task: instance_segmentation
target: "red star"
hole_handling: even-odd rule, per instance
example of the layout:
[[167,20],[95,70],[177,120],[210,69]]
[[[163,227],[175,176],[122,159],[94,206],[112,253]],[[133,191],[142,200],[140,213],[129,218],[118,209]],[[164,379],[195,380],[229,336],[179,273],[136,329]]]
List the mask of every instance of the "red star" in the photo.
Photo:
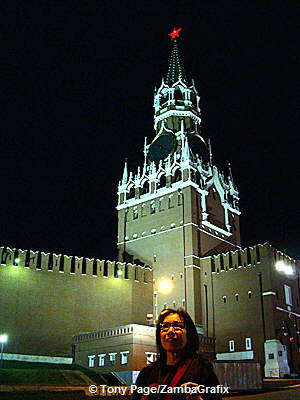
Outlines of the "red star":
[[174,27],[172,32],[167,35],[171,36],[172,39],[176,39],[174,38],[179,37],[179,32],[183,29],[181,28],[177,29]]

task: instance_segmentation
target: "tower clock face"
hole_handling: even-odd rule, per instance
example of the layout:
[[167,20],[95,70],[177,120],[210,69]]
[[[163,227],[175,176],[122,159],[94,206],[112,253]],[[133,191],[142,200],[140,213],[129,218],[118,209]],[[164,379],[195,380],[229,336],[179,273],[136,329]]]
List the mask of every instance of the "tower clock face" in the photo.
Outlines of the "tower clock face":
[[198,134],[194,134],[189,137],[189,145],[192,152],[195,157],[197,153],[206,163],[209,159],[209,156],[207,146],[203,138]]
[[172,153],[175,150],[176,146],[176,140],[173,136],[169,135],[161,135],[150,145],[149,150],[149,159],[152,161],[156,162],[156,163],[168,157],[168,155]]

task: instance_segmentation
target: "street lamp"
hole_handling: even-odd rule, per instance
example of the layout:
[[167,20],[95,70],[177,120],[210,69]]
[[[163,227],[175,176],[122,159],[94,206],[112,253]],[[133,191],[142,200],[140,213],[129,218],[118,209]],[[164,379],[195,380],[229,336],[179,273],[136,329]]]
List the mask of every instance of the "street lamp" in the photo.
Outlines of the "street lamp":
[[8,339],[8,335],[4,334],[3,334],[1,335],[0,336],[1,351],[0,360],[0,374],[1,376],[2,368],[3,354],[4,344],[6,343]]

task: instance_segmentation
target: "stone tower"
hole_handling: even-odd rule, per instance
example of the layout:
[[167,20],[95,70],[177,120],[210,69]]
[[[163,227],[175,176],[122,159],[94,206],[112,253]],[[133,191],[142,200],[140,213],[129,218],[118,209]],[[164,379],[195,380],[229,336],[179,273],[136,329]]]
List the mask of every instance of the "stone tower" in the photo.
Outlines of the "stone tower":
[[178,45],[179,30],[174,29],[171,35],[171,55],[168,71],[159,88],[154,91],[154,137],[151,143],[144,142],[144,161],[135,174],[128,172],[127,161],[125,165],[123,175],[118,187],[118,240],[119,260],[147,264],[153,268],[154,288],[154,318],[165,306],[186,308],[198,325],[203,326],[202,315],[200,285],[200,258],[235,249],[240,246],[238,192],[234,184],[231,171],[227,177],[213,164],[210,144],[201,135],[201,122],[200,99],[193,80],[188,79],[183,67]]

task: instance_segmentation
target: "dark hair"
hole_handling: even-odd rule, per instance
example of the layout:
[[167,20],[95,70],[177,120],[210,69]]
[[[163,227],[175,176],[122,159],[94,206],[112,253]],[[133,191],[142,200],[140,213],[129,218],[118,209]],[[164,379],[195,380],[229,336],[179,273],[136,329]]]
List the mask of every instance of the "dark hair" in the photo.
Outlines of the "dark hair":
[[168,315],[173,314],[178,314],[184,321],[187,333],[187,343],[184,349],[183,354],[183,358],[191,357],[192,358],[196,357],[198,351],[199,345],[199,339],[195,325],[193,321],[190,316],[184,309],[180,308],[176,310],[174,309],[168,308],[163,310],[160,314],[157,322],[156,335],[156,342],[158,350],[159,355],[158,364],[166,364],[166,352],[163,348],[161,342],[160,329],[161,331],[160,325]]

